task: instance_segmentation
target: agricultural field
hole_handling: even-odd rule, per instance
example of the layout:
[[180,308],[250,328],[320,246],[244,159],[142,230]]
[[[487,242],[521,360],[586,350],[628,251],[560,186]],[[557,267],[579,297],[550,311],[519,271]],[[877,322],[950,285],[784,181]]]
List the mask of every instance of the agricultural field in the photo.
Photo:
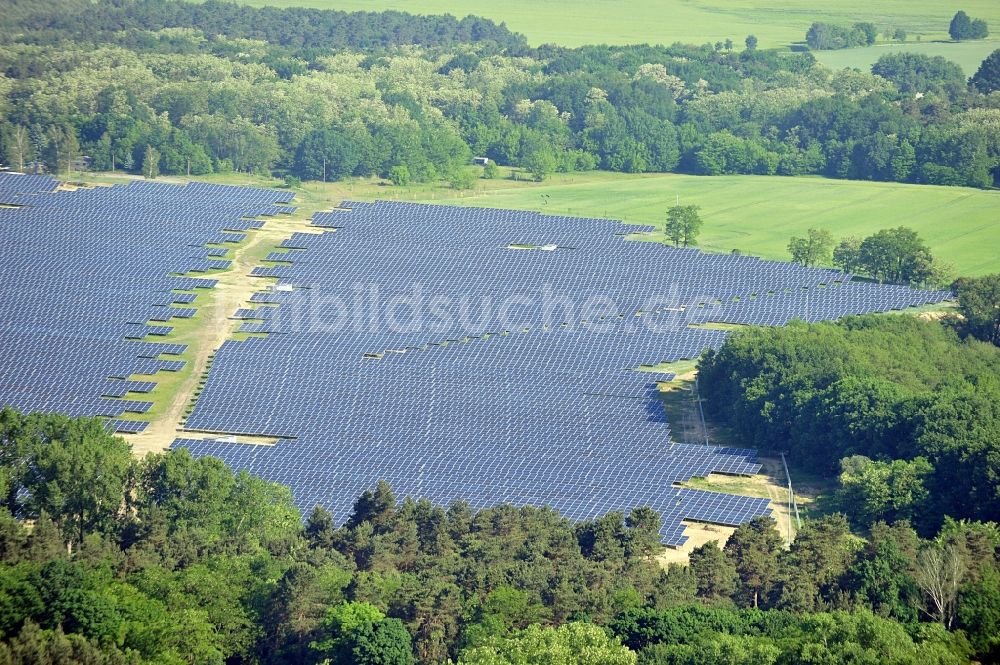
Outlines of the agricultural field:
[[[635,223],[662,224],[666,208],[678,201],[701,206],[706,223],[699,241],[702,250],[721,252],[738,251],[773,259],[788,260],[786,246],[790,236],[804,234],[809,227],[829,229],[835,237],[851,235],[866,236],[880,229],[904,225],[915,229],[926,241],[936,256],[952,264],[960,275],[977,276],[998,270],[995,247],[1000,245],[1000,192],[981,189],[823,179],[811,177],[725,176],[705,177],[676,174],[635,175],[603,172],[556,174],[544,183],[511,180],[511,170],[503,169],[504,179],[476,181],[475,190],[458,191],[437,185],[395,187],[376,179],[352,179],[337,183],[308,182],[295,192],[303,214],[337,205],[343,199],[367,200],[382,199],[535,210],[560,215],[609,217]],[[231,175],[202,178],[211,182],[275,187],[279,181]],[[109,177],[90,179],[108,182]]]
[[643,43],[703,43],[731,39],[742,48],[743,38],[749,34],[757,35],[760,47],[779,47],[802,42],[809,25],[815,21],[849,24],[860,21],[870,21],[881,27],[901,27],[914,37],[920,34],[923,40],[946,39],[949,19],[959,8],[1000,28],[1000,3],[989,0],[950,1],[944,2],[890,0],[876,3],[857,0],[816,2],[809,0],[665,0],[637,0],[633,2],[615,2],[611,0],[549,0],[540,3],[529,0],[510,0],[500,3],[483,0],[469,0],[460,3],[440,0],[244,0],[250,5],[297,6],[355,11],[397,10],[420,14],[477,15],[505,22],[513,30],[525,34],[532,46],[548,42],[570,47],[597,43],[618,44]]
[[960,65],[965,73],[970,76],[976,72],[984,59],[992,52],[1000,47],[1000,40],[988,39],[962,42],[940,41],[931,41],[879,44],[869,47],[836,50],[818,51],[812,52],[818,61],[832,69],[853,68],[868,70],[883,54],[904,52],[917,53],[933,57],[940,56]]

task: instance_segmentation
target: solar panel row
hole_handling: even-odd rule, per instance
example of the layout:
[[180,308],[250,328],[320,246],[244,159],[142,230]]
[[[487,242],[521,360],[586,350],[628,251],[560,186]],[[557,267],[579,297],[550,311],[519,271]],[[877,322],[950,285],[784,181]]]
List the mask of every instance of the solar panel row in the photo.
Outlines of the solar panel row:
[[[213,261],[205,244],[225,228],[248,229],[260,224],[244,218],[251,212],[277,213],[292,198],[289,192],[195,184],[180,186],[147,182],[56,192],[59,182],[49,177],[0,174],[0,202],[14,203],[20,207],[0,209],[0,281],[5,285],[0,313],[0,403],[28,411],[55,411],[77,416],[119,416],[126,412],[145,412],[149,403],[118,399],[130,392],[150,392],[153,382],[125,381],[131,377],[181,369],[183,361],[158,359],[163,354],[182,354],[185,346],[140,341],[169,333],[170,325],[149,325],[150,320],[163,322],[193,316],[195,294],[174,291],[214,287],[214,280],[169,276],[173,273],[228,266],[228,261]],[[114,432],[138,431],[136,421],[114,424]]]

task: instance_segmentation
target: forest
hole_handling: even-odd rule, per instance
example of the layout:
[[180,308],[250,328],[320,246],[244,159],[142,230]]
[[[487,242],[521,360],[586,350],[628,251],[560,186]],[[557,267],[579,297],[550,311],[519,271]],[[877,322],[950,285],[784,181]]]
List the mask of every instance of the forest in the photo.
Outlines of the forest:
[[460,189],[472,186],[465,167],[474,156],[525,169],[540,181],[553,172],[595,169],[629,172],[796,175],[990,187],[1000,180],[1000,95],[995,66],[983,67],[972,86],[959,67],[937,56],[886,54],[868,71],[831,71],[817,64],[811,54],[760,50],[750,38],[742,50],[731,45],[528,47],[522,37],[484,19],[244,7],[223,1],[194,4],[171,0],[58,0],[52,3],[17,2],[0,20],[0,159],[15,170],[123,170],[150,175],[250,172],[317,180],[376,175],[398,181],[445,181]]
[[[850,317],[833,323],[806,324],[794,322],[786,328],[753,328],[734,334],[718,352],[709,352],[699,364],[699,379],[711,415],[730,426],[735,444],[788,453],[792,464],[828,476],[840,473],[836,502],[857,527],[865,528],[878,521],[908,520],[923,534],[935,533],[945,518],[994,520],[1000,513],[1000,352],[991,341],[996,339],[995,301],[980,299],[975,308],[988,314],[985,323],[972,312],[962,325],[974,328],[986,342],[969,335],[964,340],[948,325],[907,316]],[[995,292],[996,275],[980,281]],[[960,281],[960,290],[977,292]]]
[[474,512],[464,501],[445,506],[396,495],[384,482],[359,496],[347,523],[337,528],[328,512],[318,507],[302,520],[288,489],[229,469],[215,457],[194,459],[183,449],[135,460],[127,443],[105,433],[100,421],[1,411],[0,420],[0,663],[443,663],[483,664],[576,662],[636,664],[957,663],[1000,656],[1000,534],[995,523],[945,518],[935,532],[922,538],[905,520],[872,523],[863,540],[852,534],[848,520],[836,511],[807,520],[788,548],[769,517],[740,526],[724,547],[713,541],[693,550],[689,566],[659,564],[658,515],[644,506],[575,525],[548,508],[501,506]]

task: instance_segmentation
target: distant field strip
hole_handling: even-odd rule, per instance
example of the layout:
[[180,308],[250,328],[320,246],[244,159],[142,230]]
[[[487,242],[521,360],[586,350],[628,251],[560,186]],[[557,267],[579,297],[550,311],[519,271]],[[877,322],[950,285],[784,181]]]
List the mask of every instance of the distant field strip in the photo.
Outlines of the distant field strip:
[[900,44],[881,44],[864,48],[847,49],[813,52],[819,62],[833,69],[852,68],[867,70],[883,55],[890,53],[910,52],[923,54],[929,56],[941,56],[960,65],[969,77],[975,73],[984,59],[993,51],[1000,48],[1000,40],[990,39],[957,43],[940,41],[908,42]]
[[750,33],[757,35],[761,47],[782,46],[803,41],[806,30],[814,20],[848,25],[858,21],[872,21],[881,29],[891,26],[904,28],[911,36],[922,35],[923,40],[946,39],[949,20],[959,8],[975,17],[984,18],[995,31],[1000,29],[1000,3],[993,0],[934,2],[927,0],[882,0],[876,3],[857,0],[633,0],[548,0],[541,2],[530,0],[507,0],[500,2],[485,0],[467,0],[460,2],[445,0],[245,0],[247,4],[255,5],[316,7],[349,11],[377,11],[389,9],[421,14],[477,15],[508,23],[508,27],[527,36],[531,44],[554,43],[566,46],[577,46],[585,44],[672,43],[677,41],[696,44],[733,39],[742,48],[743,38]]

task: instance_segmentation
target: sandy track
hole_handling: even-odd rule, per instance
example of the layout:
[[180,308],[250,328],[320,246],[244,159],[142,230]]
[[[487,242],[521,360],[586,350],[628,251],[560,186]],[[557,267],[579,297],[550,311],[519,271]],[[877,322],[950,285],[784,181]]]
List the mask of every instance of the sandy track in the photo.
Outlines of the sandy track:
[[230,318],[237,309],[246,305],[254,293],[262,289],[270,280],[248,276],[254,268],[262,263],[253,257],[261,255],[260,249],[276,246],[296,232],[317,232],[316,228],[309,225],[307,220],[280,217],[267,220],[263,228],[248,233],[248,240],[236,248],[230,269],[210,277],[217,280],[217,286],[211,290],[195,316],[201,333],[196,342],[189,344],[187,361],[193,368],[174,396],[165,416],[152,421],[144,432],[126,437],[137,456],[165,450],[179,434],[183,424],[185,411],[196,393],[199,383],[204,378],[210,358],[236,330],[242,321]]

